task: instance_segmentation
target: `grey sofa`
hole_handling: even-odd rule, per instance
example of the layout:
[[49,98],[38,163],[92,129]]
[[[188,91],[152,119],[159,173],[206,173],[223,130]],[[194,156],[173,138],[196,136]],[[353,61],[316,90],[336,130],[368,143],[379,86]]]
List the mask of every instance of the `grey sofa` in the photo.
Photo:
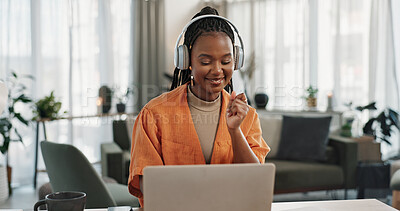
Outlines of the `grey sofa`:
[[120,120],[113,120],[113,143],[105,143],[101,144],[101,158],[102,176],[109,177],[115,179],[118,183],[123,184],[127,184],[128,179],[129,175],[130,155],[130,150],[131,140],[130,136],[131,126],[128,121]]
[[275,186],[274,193],[278,194],[282,193],[303,192],[320,190],[343,189],[350,189],[355,188],[355,183],[357,163],[357,143],[347,139],[343,139],[337,136],[330,136],[325,156],[327,161],[321,162],[314,162],[277,159],[277,150],[279,146],[280,136],[282,124],[282,115],[260,115],[260,122],[263,133],[263,137],[271,148],[271,153],[266,157],[266,162],[274,163],[276,167]]
[[[278,115],[268,116],[260,115],[260,121],[263,133],[263,137],[272,149],[266,159],[266,162],[274,163],[276,167],[275,188],[274,192],[278,194],[282,193],[303,192],[320,190],[343,189],[351,189],[357,187],[355,182],[357,165],[357,143],[348,139],[332,135],[329,140],[326,150],[326,162],[309,162],[290,160],[281,160],[276,158],[277,149],[279,145],[279,141],[282,123],[282,116]],[[113,121],[114,143],[106,143],[101,145],[102,167],[102,175],[113,178],[122,184],[127,184],[129,173],[130,151],[130,128],[125,121]]]

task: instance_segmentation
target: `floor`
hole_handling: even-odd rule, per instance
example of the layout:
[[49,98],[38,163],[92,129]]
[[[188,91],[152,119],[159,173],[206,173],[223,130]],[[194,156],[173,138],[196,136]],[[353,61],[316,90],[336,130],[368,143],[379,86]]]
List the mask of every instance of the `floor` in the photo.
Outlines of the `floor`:
[[[13,191],[11,196],[5,201],[0,203],[0,209],[14,209],[33,210],[34,203],[35,204],[38,200],[38,189],[40,188],[34,189],[33,185],[24,185],[26,186],[22,186],[13,188]],[[46,173],[38,173],[37,187],[39,187],[45,183],[49,181],[48,177]]]
[[[27,186],[23,186],[14,188],[12,196],[8,198],[5,202],[0,203],[0,209],[17,209],[12,211],[28,210],[32,210],[34,205],[38,200],[38,189],[34,189],[32,185]],[[331,200],[344,200],[344,190],[334,190],[332,191],[317,191],[305,193],[280,194],[274,195],[274,202],[301,201]],[[382,190],[366,190],[365,194],[366,198],[377,198],[381,201],[387,204],[391,205],[391,198],[389,190]],[[38,187],[49,181],[46,173],[38,173]],[[357,190],[348,190],[348,199],[357,199]]]

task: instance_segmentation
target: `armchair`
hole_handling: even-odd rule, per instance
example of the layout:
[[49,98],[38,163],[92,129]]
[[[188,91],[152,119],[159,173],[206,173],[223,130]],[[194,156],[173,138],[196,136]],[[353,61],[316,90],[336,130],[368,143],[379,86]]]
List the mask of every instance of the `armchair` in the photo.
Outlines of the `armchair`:
[[104,183],[100,177],[82,152],[73,146],[65,144],[60,144],[47,141],[43,141],[41,144],[42,153],[50,181],[52,190],[56,192],[63,191],[84,191],[87,195],[86,208],[96,208],[118,206],[128,206],[139,207],[139,203],[138,199],[130,194],[126,185],[108,183]]

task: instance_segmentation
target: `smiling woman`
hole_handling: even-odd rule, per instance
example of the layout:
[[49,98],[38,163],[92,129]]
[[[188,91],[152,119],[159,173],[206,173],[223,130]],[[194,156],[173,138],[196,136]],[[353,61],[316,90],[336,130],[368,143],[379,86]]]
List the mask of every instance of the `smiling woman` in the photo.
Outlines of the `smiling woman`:
[[[143,206],[143,196],[142,181],[143,167],[154,165],[182,165],[205,164],[256,163],[264,163],[265,158],[270,149],[262,138],[259,119],[255,109],[247,105],[246,95],[242,94],[237,95],[233,90],[231,81],[234,70],[239,69],[242,65],[243,58],[242,41],[240,46],[235,46],[233,28],[241,40],[236,28],[230,21],[218,15],[217,11],[210,7],[205,7],[193,17],[192,21],[186,26],[178,39],[175,53],[175,71],[171,91],[155,98],[145,105],[136,119],[133,131],[130,171],[128,185],[130,193],[138,197]],[[185,33],[183,45],[178,45],[183,33]]]
[[224,88],[231,80],[234,66],[233,63],[233,47],[230,39],[224,32],[208,32],[197,39],[191,51],[191,70],[193,78],[193,85],[190,86],[192,92],[199,98],[206,101],[212,101],[216,99]]

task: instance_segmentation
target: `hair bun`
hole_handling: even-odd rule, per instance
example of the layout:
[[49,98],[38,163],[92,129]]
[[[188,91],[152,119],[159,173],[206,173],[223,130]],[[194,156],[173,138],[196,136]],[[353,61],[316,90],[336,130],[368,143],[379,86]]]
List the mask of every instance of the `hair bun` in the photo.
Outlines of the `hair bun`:
[[195,15],[192,19],[193,19],[200,16],[205,15],[219,15],[218,11],[215,9],[209,6],[205,6],[207,7],[202,8],[200,12]]

